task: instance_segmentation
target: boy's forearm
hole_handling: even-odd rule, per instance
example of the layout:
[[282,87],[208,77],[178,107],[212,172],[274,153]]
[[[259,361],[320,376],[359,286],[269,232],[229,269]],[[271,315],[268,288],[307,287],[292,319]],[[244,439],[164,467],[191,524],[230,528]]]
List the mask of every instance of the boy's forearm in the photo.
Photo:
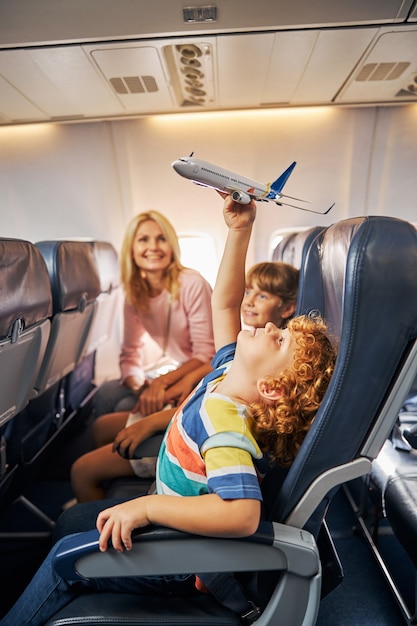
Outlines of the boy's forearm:
[[246,256],[252,231],[252,224],[238,230],[229,230],[222,259],[220,264],[216,281],[213,293],[213,305],[221,308],[240,307],[244,293],[245,285],[245,272]]
[[130,500],[100,512],[98,516],[96,525],[100,533],[99,545],[100,551],[107,551],[110,539],[115,550],[122,552],[125,548],[129,551],[132,547],[132,530],[152,524],[160,525],[190,533],[216,537],[242,537],[252,535],[258,528],[260,517],[260,504],[259,500],[247,499],[224,500],[216,494],[212,493],[204,495],[191,497],[184,497],[164,495],[149,495]]
[[248,536],[254,533],[259,525],[260,513],[260,502],[256,500],[245,499],[233,500],[224,500],[215,493],[196,497],[183,497],[160,495],[150,496],[146,505],[147,516],[150,523],[166,526],[187,532],[199,534],[206,536],[233,537]]

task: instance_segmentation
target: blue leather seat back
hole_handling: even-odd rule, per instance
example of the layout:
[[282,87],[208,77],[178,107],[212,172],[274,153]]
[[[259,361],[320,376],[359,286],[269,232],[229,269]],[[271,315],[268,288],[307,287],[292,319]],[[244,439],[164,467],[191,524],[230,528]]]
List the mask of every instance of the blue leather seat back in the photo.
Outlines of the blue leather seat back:
[[[297,301],[296,315],[302,313],[303,303],[305,299],[304,294],[307,290],[307,294],[313,293],[315,298],[317,297],[317,292],[321,290],[321,283],[319,267],[319,260],[316,255],[314,263],[310,262],[309,267],[310,267],[308,279],[304,279],[307,266],[306,260],[310,254],[312,254],[311,250],[317,251],[317,242],[324,231],[324,227],[317,226],[310,229],[290,234],[279,243],[273,252],[272,260],[288,263],[299,269],[299,281]],[[309,294],[306,299],[310,301]],[[316,242],[315,246],[312,245]]]
[[[305,291],[299,308],[302,313],[317,310],[325,317],[335,338],[339,343],[339,353],[334,374],[323,402],[312,426],[286,478],[275,503],[272,519],[284,521],[311,484],[328,469],[350,462],[358,457],[368,433],[376,421],[381,406],[417,334],[417,309],[414,298],[409,295],[417,293],[417,232],[409,222],[387,217],[365,217],[346,220],[330,226],[315,240],[307,255],[304,282],[309,285],[310,277],[315,289]],[[316,531],[321,520],[317,519],[311,531]],[[396,416],[392,415],[392,425]]]
[[8,421],[26,405],[32,394],[35,381],[45,350],[50,331],[50,317],[52,313],[52,295],[47,270],[41,254],[33,244],[24,240],[0,238],[0,245],[0,426]]
[[99,277],[91,243],[87,241],[43,241],[36,244],[45,260],[51,285],[53,304],[53,312],[51,333],[42,367],[36,382],[36,389],[39,395],[74,369],[81,359],[92,321],[94,310],[94,303],[101,290]]

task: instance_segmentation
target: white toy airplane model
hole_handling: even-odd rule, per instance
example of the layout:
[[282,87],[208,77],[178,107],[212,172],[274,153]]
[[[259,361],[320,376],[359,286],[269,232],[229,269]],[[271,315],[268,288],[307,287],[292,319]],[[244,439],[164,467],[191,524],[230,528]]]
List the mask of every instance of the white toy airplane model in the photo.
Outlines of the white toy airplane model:
[[257,201],[271,201],[278,205],[286,205],[297,209],[320,214],[327,214],[335,204],[333,203],[324,213],[286,202],[282,198],[303,202],[307,201],[280,193],[297,163],[295,161],[272,183],[264,184],[246,178],[213,164],[194,158],[192,152],[189,157],[183,157],[173,162],[172,166],[177,173],[199,185],[213,188],[231,195],[234,201],[243,204],[247,204],[253,199]]

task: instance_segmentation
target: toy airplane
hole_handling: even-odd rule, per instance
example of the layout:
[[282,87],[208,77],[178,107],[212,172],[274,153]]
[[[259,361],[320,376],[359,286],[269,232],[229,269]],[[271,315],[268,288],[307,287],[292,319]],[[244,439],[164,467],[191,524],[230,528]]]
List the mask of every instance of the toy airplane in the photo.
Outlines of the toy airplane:
[[280,206],[284,205],[301,210],[324,215],[328,213],[334,205],[334,203],[324,212],[315,211],[306,207],[291,204],[286,201],[288,199],[303,203],[307,201],[282,194],[282,190],[296,164],[294,161],[273,183],[263,184],[246,178],[213,164],[194,158],[192,152],[189,157],[183,157],[173,162],[172,166],[177,173],[199,185],[212,188],[230,194],[236,203],[247,204],[253,199],[257,201],[270,201]]

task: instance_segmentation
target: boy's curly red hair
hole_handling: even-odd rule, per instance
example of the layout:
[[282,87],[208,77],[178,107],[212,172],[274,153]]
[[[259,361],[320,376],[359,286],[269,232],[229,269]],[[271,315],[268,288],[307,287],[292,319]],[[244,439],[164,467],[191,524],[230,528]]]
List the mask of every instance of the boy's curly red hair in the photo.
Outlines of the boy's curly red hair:
[[292,368],[286,370],[277,377],[267,377],[266,381],[271,390],[278,390],[281,395],[273,405],[261,401],[250,405],[251,414],[250,418],[251,428],[260,446],[273,462],[285,467],[292,463],[305,436],[312,423],[329,384],[334,368],[336,357],[336,350],[327,336],[327,326],[321,317],[298,316],[289,321],[288,328],[296,343]]

